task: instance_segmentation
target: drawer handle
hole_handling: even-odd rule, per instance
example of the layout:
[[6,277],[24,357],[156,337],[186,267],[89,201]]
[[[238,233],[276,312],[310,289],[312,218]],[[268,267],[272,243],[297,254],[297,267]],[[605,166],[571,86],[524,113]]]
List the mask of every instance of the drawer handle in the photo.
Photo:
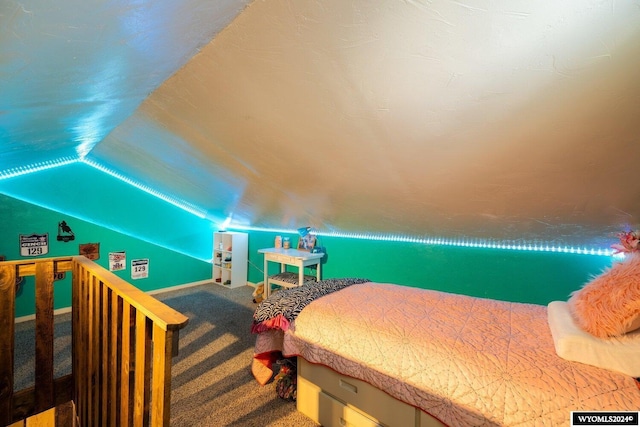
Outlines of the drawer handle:
[[344,418],[340,417],[339,421],[341,426],[347,426],[347,422]]
[[341,387],[348,391],[352,393],[357,394],[358,391],[357,386],[356,386],[345,381],[341,379],[339,381],[340,388]]

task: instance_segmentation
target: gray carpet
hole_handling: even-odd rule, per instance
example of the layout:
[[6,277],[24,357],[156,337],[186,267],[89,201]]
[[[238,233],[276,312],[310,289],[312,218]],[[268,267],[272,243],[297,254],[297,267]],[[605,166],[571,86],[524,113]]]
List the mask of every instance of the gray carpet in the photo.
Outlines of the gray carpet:
[[[171,406],[171,425],[175,427],[190,426],[248,426],[317,427],[316,423],[296,411],[295,403],[278,398],[272,383],[262,387],[254,380],[250,370],[255,336],[250,333],[252,315],[256,305],[252,301],[252,288],[248,286],[230,290],[214,284],[209,284],[159,294],[155,297],[190,318],[189,323],[180,333],[180,346],[179,355],[173,359]],[[16,326],[16,373],[15,390],[33,385],[33,322],[25,322]],[[71,372],[70,351],[70,315],[57,316],[55,332],[55,377],[64,375]]]

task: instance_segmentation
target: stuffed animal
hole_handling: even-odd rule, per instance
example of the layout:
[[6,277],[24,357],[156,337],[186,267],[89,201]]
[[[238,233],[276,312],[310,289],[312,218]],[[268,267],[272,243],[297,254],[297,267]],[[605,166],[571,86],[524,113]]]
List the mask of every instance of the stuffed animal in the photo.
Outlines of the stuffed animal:
[[276,364],[280,365],[280,369],[274,378],[274,381],[277,395],[282,399],[290,401],[296,401],[297,397],[297,370],[296,357],[292,358],[285,358],[277,361]]
[[263,301],[264,299],[264,284],[265,283],[262,282],[258,283],[252,295],[253,297],[253,302],[255,303],[259,303]]

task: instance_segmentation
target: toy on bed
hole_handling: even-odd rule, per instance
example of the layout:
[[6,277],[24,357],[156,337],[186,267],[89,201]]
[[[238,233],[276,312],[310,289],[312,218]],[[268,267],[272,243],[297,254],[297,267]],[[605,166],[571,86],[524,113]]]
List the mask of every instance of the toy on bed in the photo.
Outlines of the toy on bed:
[[635,377],[640,377],[640,261],[639,232],[619,233],[621,244],[611,245],[618,252],[626,253],[623,261],[615,261],[611,267],[593,278],[583,287],[572,294],[567,302],[553,301],[548,306],[549,324],[557,353],[562,358],[619,372]]
[[640,253],[639,240],[640,232],[619,233],[621,243],[612,246],[617,252],[625,254],[624,260],[615,262],[612,267],[595,277],[581,289],[573,293],[568,302],[571,313],[579,327],[594,336],[601,338],[620,336],[640,328]]

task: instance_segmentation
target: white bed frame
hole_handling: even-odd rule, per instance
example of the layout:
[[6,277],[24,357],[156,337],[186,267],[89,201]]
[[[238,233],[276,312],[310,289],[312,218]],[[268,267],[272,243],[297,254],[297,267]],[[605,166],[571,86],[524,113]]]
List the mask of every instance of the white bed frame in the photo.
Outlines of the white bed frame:
[[384,426],[393,427],[444,427],[442,423],[419,409],[398,400],[377,388],[365,382],[338,373],[327,367],[310,363],[298,356],[297,371],[297,410],[324,427],[343,427],[347,426],[364,427]]

